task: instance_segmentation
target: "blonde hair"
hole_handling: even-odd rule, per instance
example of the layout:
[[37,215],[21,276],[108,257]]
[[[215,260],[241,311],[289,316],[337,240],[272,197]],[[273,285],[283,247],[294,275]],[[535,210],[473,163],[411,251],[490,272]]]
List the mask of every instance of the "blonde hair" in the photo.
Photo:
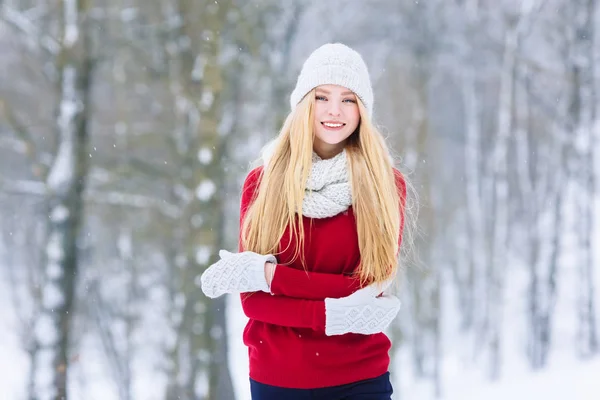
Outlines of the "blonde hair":
[[[347,139],[346,148],[352,192],[352,205],[356,223],[361,260],[359,268],[355,272],[360,278],[362,285],[384,281],[397,272],[398,238],[402,218],[406,221],[405,212],[401,207],[400,196],[395,180],[392,158],[382,135],[373,125],[362,102],[357,98],[360,115],[359,129]],[[281,239],[287,227],[291,235],[296,235],[293,260],[299,257],[306,268],[301,252],[304,241],[304,230],[301,213],[307,179],[311,170],[314,134],[313,121],[315,97],[313,88],[287,117],[277,139],[269,163],[265,165],[255,199],[247,211],[241,230],[241,238],[244,249],[262,254],[278,254]]]

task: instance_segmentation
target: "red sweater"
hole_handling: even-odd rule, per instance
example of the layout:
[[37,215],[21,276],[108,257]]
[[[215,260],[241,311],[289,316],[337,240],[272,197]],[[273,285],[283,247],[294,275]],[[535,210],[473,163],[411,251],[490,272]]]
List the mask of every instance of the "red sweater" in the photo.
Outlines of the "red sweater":
[[[359,266],[360,256],[355,218],[351,206],[347,211],[326,219],[311,219],[303,216],[305,235],[304,255],[308,272],[303,269],[299,259],[289,265],[277,265],[271,287],[272,294],[261,292],[241,294],[243,310],[249,319],[243,334],[244,344],[248,347],[250,378],[268,385],[291,388],[319,388],[345,384],[376,377],[388,371],[390,341],[384,333],[371,335],[349,334],[333,336],[325,336],[325,310],[324,299],[344,297],[359,289],[359,281],[349,275]],[[254,199],[262,173],[262,166],[250,171],[242,190],[240,221],[242,221],[249,206]],[[288,249],[278,256],[279,264],[288,263],[293,257],[295,243],[290,243],[290,234],[286,231],[280,243],[280,248]],[[395,169],[396,181],[402,200],[406,197],[406,188],[401,174]],[[400,243],[403,224],[403,217],[401,222]]]

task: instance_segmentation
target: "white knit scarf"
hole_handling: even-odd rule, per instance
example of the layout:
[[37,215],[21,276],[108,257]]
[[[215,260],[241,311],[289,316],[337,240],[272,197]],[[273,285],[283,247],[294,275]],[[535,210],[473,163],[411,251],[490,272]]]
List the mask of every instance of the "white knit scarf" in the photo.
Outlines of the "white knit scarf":
[[348,209],[352,202],[352,195],[347,164],[346,150],[342,152],[330,159],[322,159],[315,153],[313,153],[311,171],[308,180],[307,180],[302,212],[304,216],[312,218],[327,218],[338,214]]
[[[341,153],[330,159],[321,159],[317,154],[313,152],[312,161],[312,168],[306,183],[305,196],[303,201],[302,214],[307,217],[312,218],[326,218],[334,216],[348,209],[352,202],[352,196],[351,185],[349,181],[349,176],[346,151],[344,149]],[[266,167],[274,149],[274,143],[270,143],[263,149],[263,162]]]

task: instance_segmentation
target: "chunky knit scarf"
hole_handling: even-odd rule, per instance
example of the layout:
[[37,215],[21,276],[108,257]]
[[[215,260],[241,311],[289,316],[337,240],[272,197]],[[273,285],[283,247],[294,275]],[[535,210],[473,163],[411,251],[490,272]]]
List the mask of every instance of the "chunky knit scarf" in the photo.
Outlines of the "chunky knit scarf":
[[338,214],[348,209],[352,202],[352,195],[347,164],[346,150],[343,151],[331,159],[322,159],[315,153],[313,153],[312,164],[312,168],[306,184],[306,188],[302,211],[304,216],[312,218],[327,218]]
[[[321,159],[317,154],[313,152],[312,161],[312,168],[306,183],[305,196],[303,202],[303,215],[310,218],[325,218],[334,216],[348,209],[352,202],[352,195],[348,169],[346,152],[344,149],[341,153],[330,159]],[[275,140],[264,147],[262,158],[265,166],[268,164],[275,146]]]

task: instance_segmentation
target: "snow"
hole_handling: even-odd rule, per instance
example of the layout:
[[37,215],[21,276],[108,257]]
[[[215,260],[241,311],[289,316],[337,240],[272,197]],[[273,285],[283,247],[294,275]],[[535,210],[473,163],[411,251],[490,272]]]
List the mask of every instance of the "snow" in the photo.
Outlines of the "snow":
[[128,7],[130,8],[125,8],[121,10],[120,15],[122,21],[125,22],[131,22],[135,20],[138,16],[138,9],[133,7]]
[[54,392],[52,388],[53,384],[53,376],[50,372],[52,368],[54,352],[49,349],[42,349],[38,351],[37,364],[35,375],[35,379],[37,386],[35,389],[37,400],[52,400]]
[[60,265],[54,262],[49,262],[48,266],[47,267],[47,277],[50,279],[56,280],[62,276],[63,271]]
[[199,150],[198,155],[198,160],[199,160],[201,164],[205,165],[209,164],[212,160],[212,151],[205,147],[203,147]]
[[46,248],[46,253],[50,262],[60,263],[64,259],[64,254],[62,246],[62,236],[57,232],[53,232],[50,237]]
[[50,315],[46,314],[41,314],[35,324],[35,329],[34,333],[37,340],[42,346],[49,346],[57,342],[58,336],[53,319]]
[[50,281],[45,284],[43,295],[43,305],[46,310],[52,311],[62,306],[65,300],[62,292],[54,281]]
[[51,212],[50,218],[53,222],[58,223],[65,221],[68,217],[69,216],[69,212],[68,208],[62,205],[57,205],[59,206],[54,207]]
[[62,140],[60,146],[56,159],[51,169],[47,179],[47,185],[52,191],[57,192],[67,184],[72,181],[75,173],[75,164],[73,150],[73,143],[69,140]]
[[[60,105],[60,114],[58,119],[58,123],[60,130],[60,144],[56,158],[49,173],[47,180],[47,185],[52,191],[57,192],[61,190],[65,190],[67,185],[74,180],[76,172],[76,167],[74,147],[75,134],[74,120],[79,109],[78,98],[76,87],[77,71],[73,66],[65,66],[62,87],[63,93]],[[73,39],[68,37],[77,35],[76,13],[73,21],[67,19],[67,25],[66,40]],[[65,6],[67,15],[73,11],[68,10],[72,7],[76,7],[75,0],[69,0]]]
[[76,85],[77,71],[73,66],[69,65],[64,68],[63,84],[62,85],[63,95],[60,107],[60,112],[61,112],[59,121],[60,127],[63,132],[68,132],[72,127],[73,120],[78,110]]
[[210,247],[206,246],[199,246],[196,251],[196,263],[200,265],[205,265],[209,260],[211,253]]
[[209,109],[212,105],[214,101],[214,95],[212,91],[204,91],[202,94],[200,103],[205,110]]
[[206,179],[200,183],[196,190],[196,197],[201,201],[207,201],[213,196],[216,191],[216,187],[214,183],[210,180]]
[[129,259],[132,257],[133,251],[133,246],[131,234],[123,232],[118,237],[117,245],[122,258]]
[[491,400],[522,399],[540,398],[546,400],[560,400],[564,399],[583,400],[597,400],[600,395],[600,359],[595,359],[587,362],[576,362],[572,361],[562,362],[546,370],[535,373],[515,374],[496,383],[479,384],[473,385],[472,381],[463,379],[449,390],[451,394],[444,400],[478,400],[482,399]]
[[16,333],[20,330],[18,325],[17,316],[9,298],[10,290],[6,285],[3,274],[5,272],[0,267],[0,377],[0,387],[4,396],[9,399],[13,399],[18,400],[25,399],[25,393],[27,373],[29,366],[29,362],[26,354],[22,349],[23,344]]
[[226,314],[226,322],[228,326],[229,355],[228,360],[230,370],[233,381],[234,391],[237,400],[250,400],[249,387],[249,369],[247,348],[242,341],[242,336],[244,328],[248,320],[245,316],[243,312],[239,296],[226,295],[226,306],[228,311]]
[[[118,399],[118,392],[111,369],[112,367],[104,356],[102,344],[95,337],[87,336],[78,347],[77,361],[72,361],[71,376],[69,390],[70,398],[78,399],[83,398],[91,400]],[[152,397],[145,397],[149,399]]]
[[[598,400],[600,392],[600,357],[586,362],[577,361],[567,356],[555,358],[553,364],[548,369],[537,372],[528,371],[519,365],[505,365],[503,369],[505,377],[497,382],[491,383],[484,378],[481,370],[470,371],[450,357],[443,363],[446,374],[442,387],[444,395],[437,400],[504,400],[508,399],[523,400],[537,398],[548,400]],[[237,297],[228,297],[228,305],[231,310],[228,315],[230,346],[231,352],[229,363],[234,381],[234,388],[238,400],[250,400],[248,378],[247,351],[241,341],[242,333],[246,319],[238,317],[242,307]],[[395,373],[392,377],[395,389],[395,399],[408,399],[431,400],[436,399],[428,382],[412,380],[408,383],[401,383]]]
[[65,24],[65,31],[64,46],[70,47],[77,41],[79,36],[78,21],[78,9],[77,0],[65,0],[64,4]]

